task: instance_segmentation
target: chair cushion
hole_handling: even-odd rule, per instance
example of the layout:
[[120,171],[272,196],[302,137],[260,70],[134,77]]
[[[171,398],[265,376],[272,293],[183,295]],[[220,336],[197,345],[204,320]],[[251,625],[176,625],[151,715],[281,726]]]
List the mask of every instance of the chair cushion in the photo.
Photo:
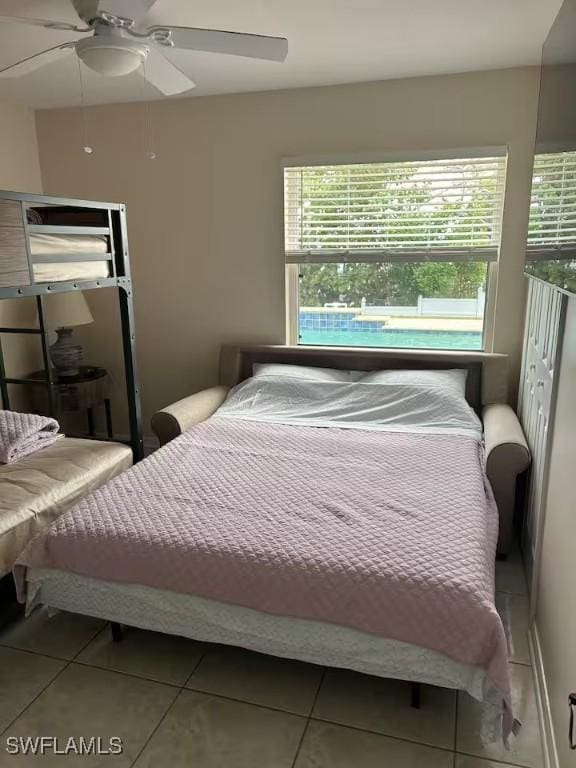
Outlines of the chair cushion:
[[131,466],[133,453],[129,447],[118,443],[72,438],[65,438],[13,464],[0,465],[0,577],[9,572],[18,556],[30,539],[81,498]]

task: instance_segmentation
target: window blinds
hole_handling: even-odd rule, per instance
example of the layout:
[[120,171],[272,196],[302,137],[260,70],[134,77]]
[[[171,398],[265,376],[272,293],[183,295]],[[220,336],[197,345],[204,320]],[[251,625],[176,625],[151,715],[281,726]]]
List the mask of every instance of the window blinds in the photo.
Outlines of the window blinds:
[[[554,256],[576,251],[576,152],[572,151],[536,155],[534,165],[528,238],[528,257],[535,260],[540,256],[548,259]],[[561,253],[554,254],[555,250]]]
[[386,261],[491,261],[498,257],[506,166],[506,157],[476,157],[472,158],[360,164],[285,167],[285,250],[287,263],[381,262]]

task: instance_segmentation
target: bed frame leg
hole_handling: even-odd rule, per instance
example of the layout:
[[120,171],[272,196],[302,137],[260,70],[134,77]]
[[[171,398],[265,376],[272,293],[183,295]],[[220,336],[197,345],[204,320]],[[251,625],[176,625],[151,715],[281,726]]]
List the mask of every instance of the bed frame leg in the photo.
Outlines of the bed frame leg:
[[411,707],[416,709],[420,709],[421,705],[421,684],[417,682],[411,682]]
[[110,623],[111,628],[112,640],[117,643],[122,641],[123,637],[123,632],[121,624],[114,622]]

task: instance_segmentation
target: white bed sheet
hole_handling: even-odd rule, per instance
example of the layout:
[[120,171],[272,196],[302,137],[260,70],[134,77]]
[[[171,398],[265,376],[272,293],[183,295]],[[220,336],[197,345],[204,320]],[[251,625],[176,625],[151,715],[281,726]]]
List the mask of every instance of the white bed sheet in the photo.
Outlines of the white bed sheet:
[[371,383],[355,382],[347,383],[258,376],[246,380],[233,389],[216,413],[220,417],[295,425],[420,433],[464,435],[482,439],[482,426],[480,420],[466,400],[457,390],[433,388],[421,384]]
[[[32,262],[36,256],[47,256],[54,257],[67,254],[105,255],[108,250],[108,237],[101,235],[65,235],[34,233],[29,236]],[[100,261],[57,262],[47,263],[33,263],[33,270],[34,280],[41,283],[58,282],[73,280],[92,280],[109,277],[110,273],[110,262],[104,259]]]
[[266,614],[243,607],[143,586],[106,582],[60,570],[30,569],[27,576],[28,584],[27,612],[41,604],[54,608],[85,614],[145,629],[188,637],[196,640],[233,645],[268,654],[322,665],[349,669],[376,676],[413,681],[466,691],[478,700],[485,700],[488,688],[483,670],[451,660],[442,654],[398,641],[381,638],[337,625]]
[[31,256],[55,256],[63,254],[106,254],[108,249],[108,238],[104,235],[65,235],[38,233],[32,233],[29,237]]
[[83,262],[41,263],[33,264],[33,273],[35,282],[40,283],[49,283],[76,280],[94,280],[110,277],[110,261],[90,261]]

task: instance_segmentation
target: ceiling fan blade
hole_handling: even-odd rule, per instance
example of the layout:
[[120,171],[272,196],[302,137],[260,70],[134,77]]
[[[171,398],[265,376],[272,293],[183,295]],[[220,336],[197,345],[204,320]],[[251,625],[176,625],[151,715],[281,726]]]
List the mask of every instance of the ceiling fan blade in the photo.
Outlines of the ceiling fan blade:
[[51,48],[17,62],[0,70],[0,78],[6,78],[19,77],[27,74],[39,68],[55,61],[70,53],[74,48],[75,43],[66,43],[61,45]]
[[100,4],[100,0],[72,0],[72,4],[80,18],[85,22],[89,24],[94,19],[98,17],[98,9]]
[[100,0],[99,6],[101,10],[112,14],[118,16],[131,19],[136,22],[145,16],[153,5],[158,1],[156,0]]
[[284,38],[207,29],[166,26],[154,26],[149,28],[147,32],[153,40],[159,44],[173,47],[179,49],[187,49],[276,61],[284,61],[288,52],[288,41]]
[[41,19],[35,18],[23,17],[0,15],[0,23],[15,23],[34,26],[63,31],[89,31],[88,29],[84,29],[68,22]]
[[106,13],[120,17],[130,19],[136,22],[146,14],[157,0],[71,0],[80,18],[89,23],[96,18],[102,13]]
[[145,62],[144,70],[145,79],[160,91],[167,95],[172,95],[184,92],[195,87],[195,83],[176,66],[171,62],[157,49],[151,48]]

